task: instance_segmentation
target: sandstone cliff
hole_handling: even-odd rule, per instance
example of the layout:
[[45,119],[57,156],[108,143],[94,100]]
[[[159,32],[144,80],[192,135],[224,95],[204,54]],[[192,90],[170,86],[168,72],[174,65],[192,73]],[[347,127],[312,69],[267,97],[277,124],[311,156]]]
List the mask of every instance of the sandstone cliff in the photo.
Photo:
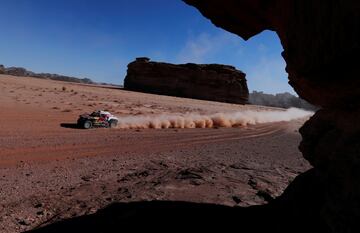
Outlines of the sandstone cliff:
[[200,65],[191,63],[178,65],[166,63],[154,62],[147,58],[138,58],[133,62],[128,65],[127,75],[124,81],[124,88],[128,90],[182,97],[223,102],[242,104],[247,103],[249,94],[244,73],[231,66],[215,64],[202,64]]

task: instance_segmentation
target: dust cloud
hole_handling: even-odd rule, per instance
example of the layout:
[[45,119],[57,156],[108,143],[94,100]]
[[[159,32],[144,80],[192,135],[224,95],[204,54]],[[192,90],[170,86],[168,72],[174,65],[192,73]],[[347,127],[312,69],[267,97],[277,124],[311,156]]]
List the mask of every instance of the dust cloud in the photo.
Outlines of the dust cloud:
[[303,110],[295,108],[290,108],[286,110],[263,110],[255,111],[249,110],[236,112],[222,113],[218,113],[206,115],[196,113],[176,114],[145,115],[141,116],[132,116],[120,117],[117,128],[122,129],[144,129],[151,128],[155,129],[172,128],[206,128],[229,127],[240,127],[249,125],[253,125],[261,123],[268,123],[273,122],[288,121],[311,116],[313,112]]

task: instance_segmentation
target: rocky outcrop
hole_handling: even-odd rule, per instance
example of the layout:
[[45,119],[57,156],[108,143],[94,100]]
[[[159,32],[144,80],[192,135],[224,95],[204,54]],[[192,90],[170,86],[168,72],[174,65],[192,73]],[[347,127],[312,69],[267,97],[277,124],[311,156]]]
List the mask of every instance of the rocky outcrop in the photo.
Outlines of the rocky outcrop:
[[87,78],[79,78],[66,76],[62,75],[46,73],[37,73],[33,72],[21,67],[9,67],[7,68],[2,65],[0,65],[0,74],[5,74],[14,76],[25,77],[32,77],[46,79],[56,80],[61,81],[74,82],[79,83],[94,84],[96,83]]
[[298,97],[287,92],[274,94],[267,94],[262,92],[254,91],[253,92],[249,94],[249,103],[252,104],[258,105],[275,107],[284,108],[290,108],[292,107],[299,108],[307,110],[314,111],[318,109],[316,106],[310,104],[306,101]]
[[249,94],[244,73],[236,69],[232,66],[215,64],[195,64],[191,63],[178,65],[166,63],[154,62],[147,58],[138,58],[128,65],[127,75],[124,81],[124,88],[128,90],[182,97],[223,102],[242,104],[247,103]]
[[[294,203],[301,199],[315,215],[311,216],[328,225],[322,231],[335,232],[360,232],[358,224],[360,217],[360,139],[360,125],[358,121],[360,114],[360,81],[358,68],[360,64],[359,54],[360,50],[360,2],[356,0],[341,1],[337,0],[320,0],[316,1],[304,0],[241,0],[237,1],[229,0],[211,0],[205,1],[191,0],[184,1],[196,7],[216,25],[247,39],[267,29],[273,30],[278,34],[284,49],[283,56],[287,64],[286,69],[289,75],[289,83],[301,97],[309,102],[322,108],[302,127],[301,132],[303,139],[300,148],[304,156],[314,167],[311,178],[293,185],[303,189],[311,187],[305,184],[312,179],[321,189],[313,189],[313,195],[317,196],[321,192],[322,201],[320,205],[311,205],[311,195],[306,196],[307,201],[297,192],[290,192],[293,196],[290,200],[294,208],[291,213],[300,211]],[[311,231],[309,215],[305,213],[296,213],[302,225],[308,223]]]
[[26,68],[18,67],[7,67],[9,68],[5,68],[5,72],[4,73],[8,75],[19,76],[24,76],[22,77],[31,76],[35,76],[35,73],[32,72],[25,69]]

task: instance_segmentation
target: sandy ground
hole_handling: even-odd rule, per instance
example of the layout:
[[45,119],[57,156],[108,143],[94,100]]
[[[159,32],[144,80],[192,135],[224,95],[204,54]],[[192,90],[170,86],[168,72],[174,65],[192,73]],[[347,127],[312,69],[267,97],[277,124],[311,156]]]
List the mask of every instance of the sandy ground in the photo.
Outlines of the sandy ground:
[[245,206],[262,204],[281,194],[284,189],[295,176],[310,167],[296,148],[301,138],[297,130],[305,119],[287,122],[269,123],[237,128],[197,129],[133,129],[129,130],[113,129],[98,129],[84,130],[72,128],[79,114],[97,109],[106,109],[119,116],[167,113],[184,113],[188,112],[211,113],[247,110],[265,110],[270,108],[248,105],[244,106],[138,93],[96,86],[75,84],[40,79],[0,75],[0,218],[0,232],[20,232],[67,218],[95,212],[99,209],[115,201],[126,202],[144,200],[175,200],[221,204],[231,206]]

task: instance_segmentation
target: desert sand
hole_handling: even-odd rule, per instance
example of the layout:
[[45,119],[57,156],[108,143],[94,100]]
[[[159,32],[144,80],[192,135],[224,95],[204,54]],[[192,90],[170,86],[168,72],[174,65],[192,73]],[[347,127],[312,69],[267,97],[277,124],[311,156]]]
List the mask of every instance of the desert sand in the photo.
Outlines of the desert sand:
[[0,75],[0,201],[0,232],[20,232],[49,224],[67,218],[93,213],[113,202],[127,202],[149,200],[171,200],[219,204],[229,206],[246,206],[264,204],[281,194],[294,177],[310,168],[296,148],[301,140],[298,129],[306,119],[225,128],[155,129],[106,129],[100,128],[87,130],[77,129],[74,124],[79,114],[99,109],[105,109],[120,117],[167,114],[184,114],[189,113],[210,114],[246,111],[283,111],[278,109],[259,106],[230,104],[130,92],[106,86],[86,85],[24,77],[16,77]]

